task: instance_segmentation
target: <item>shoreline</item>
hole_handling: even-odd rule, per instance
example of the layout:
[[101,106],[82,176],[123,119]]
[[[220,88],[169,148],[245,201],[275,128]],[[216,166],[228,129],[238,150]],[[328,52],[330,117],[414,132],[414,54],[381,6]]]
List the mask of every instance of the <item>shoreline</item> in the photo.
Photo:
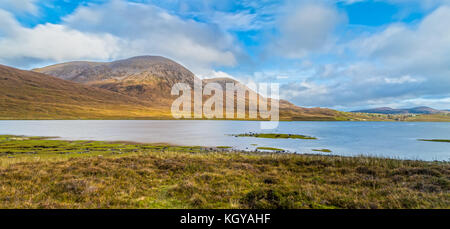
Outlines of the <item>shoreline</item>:
[[45,140],[41,138],[13,137],[7,140],[3,137],[0,143],[0,208],[137,208],[156,209],[179,208],[275,209],[282,208],[296,209],[351,208],[450,208],[450,162],[433,162],[365,157],[350,157],[327,155],[239,152],[196,147],[138,144],[117,142]]
[[311,152],[304,153],[273,147],[261,147],[255,146],[254,150],[246,149],[248,150],[239,149],[229,146],[218,146],[184,145],[165,142],[143,142],[124,140],[105,140],[83,139],[65,139],[59,136],[36,136],[0,134],[0,144],[2,143],[1,139],[5,136],[9,136],[17,138],[27,138],[41,140],[45,140],[65,142],[75,143],[78,142],[98,142],[114,144],[137,145],[143,146],[166,147],[172,147],[193,148],[202,149],[206,153],[214,152],[227,153],[255,154],[258,155],[296,155],[333,157],[352,158],[359,158],[380,159],[387,160],[408,161],[427,162],[450,163],[450,160],[429,160],[413,159],[394,157],[379,156],[372,154],[341,155],[337,154],[329,149],[311,149]]
[[[2,143],[1,138],[7,136],[25,138],[48,140],[52,141],[69,142],[75,143],[76,142],[98,142],[116,144],[139,145],[173,147],[196,148],[202,149],[206,152],[211,152],[215,151],[233,153],[252,154],[277,154],[298,155],[315,156],[336,157],[351,158],[360,157],[378,159],[406,161],[435,162],[450,163],[450,157],[448,160],[444,159],[443,160],[431,159],[430,160],[415,158],[402,158],[399,156],[391,156],[393,157],[378,155],[371,153],[356,153],[352,155],[344,155],[322,147],[311,148],[311,151],[300,152],[293,150],[286,149],[270,146],[259,146],[256,144],[250,144],[254,147],[251,149],[241,149],[225,145],[188,145],[165,142],[151,142],[127,140],[112,140],[90,139],[78,139],[66,138],[59,136],[36,136],[24,135],[6,134],[0,133],[0,144]],[[417,139],[416,141],[435,142],[431,140]],[[317,138],[313,138],[312,140],[317,140]],[[267,138],[270,139],[278,139],[276,138]],[[445,144],[450,140],[446,140]],[[234,135],[229,135],[235,137]],[[321,148],[323,149],[316,149]]]
[[[241,121],[264,122],[270,122],[270,120],[258,120],[236,119],[170,119],[160,118],[162,119],[154,118],[150,119],[144,118],[132,118],[126,119],[122,118],[112,119],[114,118],[108,119],[109,118],[88,119],[45,119],[47,118],[39,119],[32,118],[28,119],[6,119],[0,118],[0,121],[179,121],[237,121]],[[388,122],[411,123],[421,123],[421,122],[425,123],[429,122],[434,123],[438,123],[440,122],[445,123],[450,122],[450,119],[446,120],[432,120],[428,121],[418,120],[317,120],[313,119],[309,120],[279,120],[279,122]]]

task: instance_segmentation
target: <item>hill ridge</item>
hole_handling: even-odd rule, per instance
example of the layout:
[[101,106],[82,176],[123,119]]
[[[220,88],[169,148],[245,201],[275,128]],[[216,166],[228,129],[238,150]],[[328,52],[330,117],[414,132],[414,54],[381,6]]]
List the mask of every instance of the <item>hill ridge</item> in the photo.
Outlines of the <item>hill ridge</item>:
[[153,106],[149,103],[129,96],[103,89],[80,84],[61,79],[40,73],[17,69],[8,66],[0,65],[0,119],[87,119],[108,118],[113,119],[133,116],[137,118],[144,117],[169,116],[169,113],[163,115],[162,108],[157,106]]
[[386,114],[433,114],[444,113],[447,111],[443,110],[439,110],[426,106],[416,106],[418,107],[408,108],[399,108],[395,109],[390,107],[381,107],[369,109],[353,111],[351,112],[360,113],[365,113]]
[[[36,69],[33,70],[36,71],[92,86],[109,90],[165,106],[169,109],[174,97],[169,96],[172,86],[176,83],[186,83],[192,87],[195,80],[200,80],[193,73],[183,66],[168,58],[157,56],[139,56],[115,61],[102,63],[94,62],[91,64],[84,62],[77,62],[73,65],[69,62]],[[280,116],[304,120],[335,120],[340,113],[334,110],[323,108],[305,108],[299,107],[285,100],[280,100]],[[220,84],[225,91],[224,84],[230,82],[246,87],[245,85],[234,79],[223,77],[202,80],[204,84],[210,82],[216,82]],[[81,64],[83,68],[83,71],[75,70]],[[247,104],[249,99],[246,99]]]

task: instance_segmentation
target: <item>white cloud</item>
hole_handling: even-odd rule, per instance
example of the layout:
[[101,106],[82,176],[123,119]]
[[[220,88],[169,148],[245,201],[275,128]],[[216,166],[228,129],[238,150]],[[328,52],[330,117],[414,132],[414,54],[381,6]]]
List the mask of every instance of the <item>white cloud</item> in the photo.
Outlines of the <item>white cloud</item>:
[[385,1],[396,4],[419,4],[422,8],[426,10],[431,9],[444,5],[450,4],[450,0],[385,0]]
[[352,48],[361,57],[370,59],[382,63],[387,68],[393,71],[405,74],[426,75],[428,79],[429,77],[441,78],[447,76],[450,72],[450,32],[450,25],[442,22],[450,21],[450,7],[443,6],[434,11],[416,26],[412,27],[402,24],[391,25],[381,32],[355,41]]
[[[442,90],[429,83],[426,79],[413,77],[408,75],[397,76],[375,66],[370,62],[360,62],[338,67],[326,67],[322,65],[316,66],[315,72],[309,77],[301,81],[287,84],[282,87],[283,98],[288,99],[299,105],[306,106],[311,106],[332,107],[338,109],[352,107],[362,107],[371,105],[376,106],[384,106],[395,101],[401,101],[406,99],[417,98],[421,96],[433,94],[443,94]],[[323,75],[326,68],[326,76]]]
[[352,4],[367,1],[365,0],[339,0],[336,2],[341,2],[345,4],[350,4],[348,5]]
[[[310,83],[305,81],[301,82],[299,82],[283,86],[281,92],[281,97],[286,97],[291,99],[296,98],[300,100],[310,99],[312,97],[319,97],[323,95],[327,95],[328,94],[328,90],[326,86],[322,85],[318,85],[314,83]],[[303,104],[307,104],[306,100]],[[311,105],[313,104],[308,104]]]
[[261,29],[263,26],[259,20],[257,19],[257,15],[246,11],[234,13],[215,11],[210,19],[211,22],[216,24],[225,30],[240,31],[245,31]]
[[205,75],[199,75],[197,76],[203,79],[220,78],[228,78],[232,79],[237,80],[235,77],[227,73],[222,71],[218,71],[212,70],[212,71]]
[[61,61],[79,59],[108,59],[113,57],[119,46],[119,39],[109,34],[95,34],[83,33],[63,25],[47,24],[39,25],[33,28],[27,28],[23,27],[14,19],[12,15],[4,11],[0,10],[0,61],[8,63],[19,63],[28,59],[44,60]]
[[[217,67],[238,66],[241,74],[235,70],[231,72],[243,82],[279,82],[286,83],[281,89],[282,97],[304,106],[340,107],[381,106],[388,104],[402,105],[426,103],[445,107],[445,103],[450,107],[448,98],[450,94],[450,25],[450,7],[440,5],[450,4],[450,0],[383,0],[406,7],[408,3],[419,5],[427,12],[438,7],[421,21],[410,24],[394,24],[373,30],[349,43],[342,50],[336,40],[343,43],[349,34],[339,40],[336,31],[346,20],[346,16],[332,5],[336,2],[355,3],[361,0],[330,0],[318,1],[302,0],[285,4],[250,1],[246,1],[241,4],[253,4],[249,9],[230,13],[231,3],[227,1],[207,1],[199,0],[189,8],[181,7],[186,1],[179,1],[180,9],[163,9],[147,3],[132,3],[121,0],[113,0],[104,4],[84,4],[73,13],[63,19],[60,25],[47,23],[28,28],[21,25],[12,14],[30,13],[35,14],[39,11],[33,0],[0,0],[0,63],[23,67],[30,63],[44,63],[77,60],[109,60],[141,55],[161,55],[177,60],[202,78],[219,77],[234,77],[223,71],[213,70]],[[244,54],[231,32],[257,30],[256,35],[249,33],[262,46],[269,42],[268,54],[253,62],[242,63],[241,59]],[[258,57],[258,50],[250,47],[250,51]],[[321,64],[313,63],[319,59]]]
[[407,75],[396,78],[384,78],[385,82],[389,84],[399,84],[410,83],[420,82],[424,81],[421,79],[417,79],[412,77],[408,75]]
[[284,12],[283,13],[285,14],[279,22],[280,37],[276,41],[272,50],[281,56],[292,58],[300,58],[304,57],[312,52],[323,50],[331,40],[336,26],[345,21],[346,17],[331,6],[318,3],[312,3],[308,2],[292,7]]
[[124,57],[149,54],[166,56],[180,62],[193,70],[195,73],[202,74],[209,71],[214,66],[234,66],[237,62],[236,56],[240,51],[239,47],[233,37],[216,26],[186,19],[182,19],[177,16],[173,15],[162,9],[152,5],[132,3],[116,0],[103,5],[90,5],[77,9],[76,12],[64,19],[64,24],[79,31],[97,33],[106,33],[119,37],[124,41],[123,46],[120,51],[120,55]]
[[450,106],[449,107],[450,101],[450,97],[445,97],[443,98],[417,98],[405,100],[401,106],[404,107],[413,107],[422,106],[425,104],[428,106],[430,106],[437,109],[444,109],[448,110]]
[[[383,1],[392,4],[403,5],[403,6],[407,5],[411,6],[415,5],[420,7],[425,10],[429,10],[443,5],[447,5],[450,4],[450,0],[377,0],[379,1]],[[346,4],[351,4],[371,1],[369,0],[337,0],[337,2],[342,2]]]
[[0,59],[3,63],[25,67],[31,59],[37,63],[40,59],[43,63],[79,60],[107,60],[142,55],[161,55],[175,60],[190,68],[195,74],[202,74],[210,72],[215,66],[234,66],[241,51],[233,36],[225,32],[217,26],[181,18],[153,5],[133,3],[120,0],[113,0],[104,4],[90,4],[80,7],[73,13],[64,18],[62,23],[58,25],[48,23],[38,25],[33,28],[26,28],[20,25],[13,16],[5,11],[0,11]]
[[37,0],[1,0],[0,3],[0,9],[8,10],[8,11],[20,13],[26,13],[37,14],[38,12],[38,8],[36,5]]
[[[450,107],[448,100],[450,93],[450,24],[444,22],[450,21],[450,7],[442,6],[429,14],[421,21],[413,25],[393,24],[375,33],[363,36],[350,43],[348,51],[351,55],[341,56],[342,62],[335,62],[331,65],[323,64],[315,65],[315,72],[308,78],[304,80],[307,84],[292,83],[284,86],[286,98],[293,100],[297,105],[312,106],[322,106],[338,108],[377,106],[385,106],[391,104],[402,107],[413,105],[424,105],[440,107]],[[428,98],[443,98],[441,99],[426,99]]]

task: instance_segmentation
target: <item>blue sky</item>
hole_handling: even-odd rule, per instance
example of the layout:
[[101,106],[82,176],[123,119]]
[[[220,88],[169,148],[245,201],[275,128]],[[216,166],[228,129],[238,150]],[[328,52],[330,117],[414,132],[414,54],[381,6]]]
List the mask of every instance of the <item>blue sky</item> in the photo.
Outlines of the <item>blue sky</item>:
[[0,5],[0,63],[26,69],[62,62],[78,60],[107,61],[141,55],[160,55],[179,61],[201,78],[220,77],[232,77],[244,82],[277,82],[281,84],[281,97],[301,106],[310,107],[328,107],[343,110],[351,110],[372,107],[389,106],[398,108],[425,105],[443,109],[450,109],[450,23],[443,23],[450,20],[450,0],[287,0],[283,1],[267,0],[256,1],[198,0],[84,0],[80,1],[58,0],[1,0]]

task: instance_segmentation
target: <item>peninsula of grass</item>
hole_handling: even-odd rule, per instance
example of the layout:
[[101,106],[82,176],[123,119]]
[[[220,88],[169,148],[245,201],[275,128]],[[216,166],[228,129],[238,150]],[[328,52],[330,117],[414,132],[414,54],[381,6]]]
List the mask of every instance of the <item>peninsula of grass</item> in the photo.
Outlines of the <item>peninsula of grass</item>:
[[285,134],[267,133],[246,133],[244,134],[239,134],[233,135],[231,136],[240,137],[249,137],[264,138],[283,139],[301,139],[312,140],[317,139],[316,137],[306,136],[307,135],[289,134]]
[[319,152],[331,153],[332,151],[328,149],[312,149],[312,151]]
[[254,209],[301,208],[450,208],[450,163],[399,160],[364,157],[352,157],[244,152],[235,151],[219,152],[213,148],[142,144],[125,142],[73,141],[52,140],[37,138],[2,136],[0,140],[0,208],[74,208],[78,209],[105,208],[215,208]]
[[283,151],[285,150],[277,148],[269,147],[257,147],[258,150],[274,151]]
[[450,140],[448,139],[417,139],[420,141],[436,142],[445,142],[450,143]]

